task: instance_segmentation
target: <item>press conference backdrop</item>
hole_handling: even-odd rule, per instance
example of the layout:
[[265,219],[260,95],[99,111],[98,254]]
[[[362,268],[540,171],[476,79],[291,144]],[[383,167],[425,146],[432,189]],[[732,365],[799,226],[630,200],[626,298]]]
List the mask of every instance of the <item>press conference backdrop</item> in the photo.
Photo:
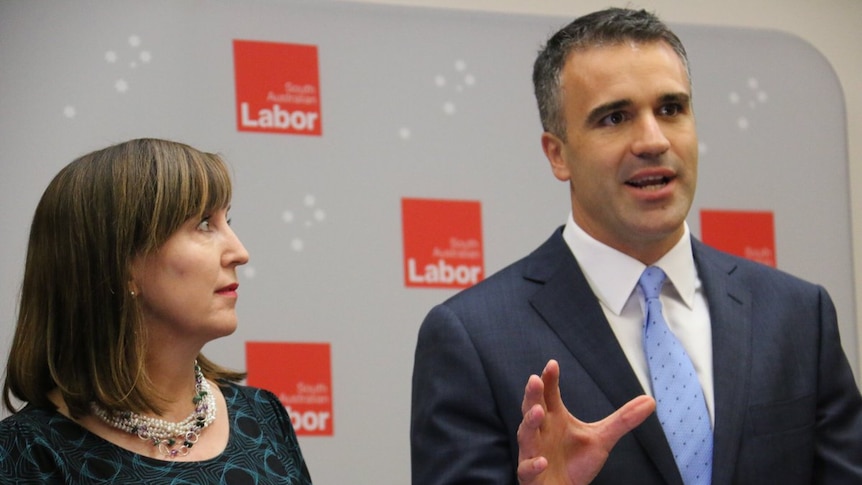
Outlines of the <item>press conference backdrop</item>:
[[[214,0],[129,2],[32,0],[0,3],[0,235],[0,346],[6,350],[10,342],[30,220],[38,199],[51,177],[73,158],[110,144],[142,136],[169,138],[222,154],[235,172],[232,224],[251,253],[251,262],[240,269],[239,328],[234,335],[210,344],[205,351],[222,364],[251,371],[249,379],[274,388],[293,413],[315,483],[405,484],[409,481],[409,410],[413,348],[419,324],[431,305],[532,250],[566,219],[569,189],[551,176],[539,144],[540,128],[530,81],[532,59],[548,35],[571,19],[321,2],[219,1]],[[777,267],[827,287],[837,306],[845,349],[856,368],[844,106],[838,81],[825,59],[804,41],[782,32],[674,25],[689,49],[700,140],[700,183],[689,223],[694,235],[700,235],[700,209],[767,212],[774,220],[774,255]],[[440,245],[417,249],[409,245],[425,227]]]

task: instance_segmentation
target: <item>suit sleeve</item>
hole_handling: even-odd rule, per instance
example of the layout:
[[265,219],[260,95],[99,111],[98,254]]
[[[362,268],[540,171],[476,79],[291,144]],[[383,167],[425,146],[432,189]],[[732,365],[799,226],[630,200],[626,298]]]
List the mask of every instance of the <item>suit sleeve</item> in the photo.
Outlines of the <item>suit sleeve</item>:
[[835,309],[829,295],[820,287],[821,333],[819,384],[816,423],[816,449],[813,484],[835,484],[862,483],[862,400],[850,366],[841,346]]
[[444,304],[431,309],[420,329],[415,356],[413,380],[411,428],[411,456],[413,485],[493,484],[502,485],[515,483],[515,463],[505,427],[498,411],[496,401],[478,353],[459,316]]

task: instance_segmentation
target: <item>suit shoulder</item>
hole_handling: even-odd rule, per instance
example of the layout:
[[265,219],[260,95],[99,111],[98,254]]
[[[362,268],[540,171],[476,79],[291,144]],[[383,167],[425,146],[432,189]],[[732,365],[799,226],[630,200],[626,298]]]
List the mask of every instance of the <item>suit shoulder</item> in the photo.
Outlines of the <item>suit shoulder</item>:
[[785,271],[713,248],[699,241],[695,246],[695,259],[700,271],[705,270],[709,271],[718,270],[746,280],[756,285],[787,286],[810,290],[822,288],[821,286]]
[[471,306],[481,301],[486,302],[500,298],[504,295],[510,295],[523,292],[525,287],[530,283],[524,279],[524,270],[527,258],[522,258],[497,271],[470,287],[459,291],[445,300],[442,305],[453,307]]
[[543,243],[527,255],[505,266],[474,285],[459,292],[445,301],[448,305],[465,300],[469,301],[476,298],[483,298],[489,295],[504,295],[514,293],[531,292],[550,278],[561,266],[561,262],[566,258],[574,259],[564,241],[562,237],[562,227],[560,227]]

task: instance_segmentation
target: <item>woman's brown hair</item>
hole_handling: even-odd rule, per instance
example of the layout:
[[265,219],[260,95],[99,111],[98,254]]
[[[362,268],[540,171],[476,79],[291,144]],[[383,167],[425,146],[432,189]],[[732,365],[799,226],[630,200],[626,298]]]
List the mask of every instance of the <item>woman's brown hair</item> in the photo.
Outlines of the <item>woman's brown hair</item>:
[[[15,332],[6,369],[3,400],[7,409],[16,412],[12,397],[40,406],[54,406],[46,395],[56,387],[75,418],[89,413],[90,401],[110,410],[141,412],[160,412],[162,399],[156,394],[146,370],[147,332],[139,305],[129,290],[131,261],[137,256],[154,253],[188,219],[201,217],[214,209],[227,207],[231,198],[231,182],[227,167],[218,155],[201,152],[187,145],[160,139],[135,139],[84,155],[63,168],[48,185],[37,207],[31,227]],[[222,368],[200,355],[198,361],[207,378],[239,381],[245,375]]]

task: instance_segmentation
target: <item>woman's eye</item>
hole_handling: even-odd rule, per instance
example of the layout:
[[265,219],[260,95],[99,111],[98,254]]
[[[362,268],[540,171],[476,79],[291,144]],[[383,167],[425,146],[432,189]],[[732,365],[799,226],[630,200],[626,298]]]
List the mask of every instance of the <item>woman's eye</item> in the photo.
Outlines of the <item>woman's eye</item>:
[[199,223],[198,228],[198,229],[203,231],[208,232],[210,231],[210,225],[209,216],[207,216]]

